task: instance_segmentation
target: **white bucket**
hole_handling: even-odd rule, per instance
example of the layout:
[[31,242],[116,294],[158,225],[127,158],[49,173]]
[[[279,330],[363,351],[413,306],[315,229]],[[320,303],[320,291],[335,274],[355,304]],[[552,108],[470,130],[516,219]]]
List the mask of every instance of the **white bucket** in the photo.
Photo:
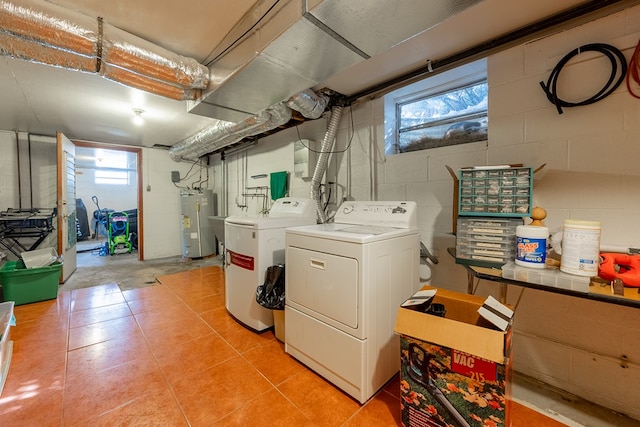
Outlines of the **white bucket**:
[[600,222],[595,221],[572,220],[568,219],[564,221],[561,248],[561,263],[560,270],[566,273],[583,276],[597,276],[600,257],[600,242],[601,226]]
[[515,263],[521,266],[537,268],[545,268],[547,240],[549,232],[547,227],[543,226],[520,225],[516,227],[516,254]]
[[57,261],[58,255],[55,248],[45,248],[30,251],[22,252],[21,257],[24,263],[26,268],[38,268],[48,266],[52,264]]

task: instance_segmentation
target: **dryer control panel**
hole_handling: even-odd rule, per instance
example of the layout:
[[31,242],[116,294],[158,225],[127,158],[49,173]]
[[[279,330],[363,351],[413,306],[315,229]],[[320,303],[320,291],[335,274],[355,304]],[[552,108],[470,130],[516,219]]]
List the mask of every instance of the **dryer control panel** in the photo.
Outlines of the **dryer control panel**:
[[417,228],[417,206],[415,202],[411,201],[345,201],[339,208],[335,216],[335,223],[381,226],[399,228]]

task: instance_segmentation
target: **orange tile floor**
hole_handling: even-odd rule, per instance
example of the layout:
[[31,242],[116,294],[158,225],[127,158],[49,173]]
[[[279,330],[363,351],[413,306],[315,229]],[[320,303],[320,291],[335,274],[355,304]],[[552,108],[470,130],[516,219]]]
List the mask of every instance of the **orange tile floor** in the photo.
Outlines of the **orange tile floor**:
[[[224,269],[214,266],[159,277],[157,285],[121,292],[116,283],[62,292],[57,299],[15,307],[16,326],[10,330],[14,345],[10,370],[0,400],[0,426],[11,426],[351,426],[399,426],[399,380],[395,377],[365,405],[361,405],[285,353],[283,344],[276,339],[271,331],[256,334],[239,325],[228,315],[224,306]],[[512,413],[514,426],[559,426],[564,425],[516,403]]]

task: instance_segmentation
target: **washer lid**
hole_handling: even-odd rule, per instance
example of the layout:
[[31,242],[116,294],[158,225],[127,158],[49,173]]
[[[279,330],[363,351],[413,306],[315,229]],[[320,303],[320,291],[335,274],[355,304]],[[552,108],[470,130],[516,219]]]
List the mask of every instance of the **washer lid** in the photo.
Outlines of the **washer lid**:
[[282,228],[299,226],[316,224],[315,216],[313,217],[255,217],[233,216],[225,218],[225,226],[237,226],[256,229],[265,229]]
[[225,226],[230,224],[247,227],[252,227],[258,229],[291,227],[295,226],[316,224],[316,203],[312,199],[304,198],[285,197],[277,199],[267,215],[255,216],[249,216],[237,215],[226,217],[225,222]]

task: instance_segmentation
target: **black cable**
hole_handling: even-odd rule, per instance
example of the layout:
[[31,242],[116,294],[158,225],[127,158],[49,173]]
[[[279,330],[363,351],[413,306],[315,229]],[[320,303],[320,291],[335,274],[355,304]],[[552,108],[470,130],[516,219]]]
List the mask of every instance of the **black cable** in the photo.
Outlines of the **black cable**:
[[[228,46],[220,53],[210,60],[204,65],[208,67],[233,48],[240,42],[244,39],[244,37],[252,31],[257,25],[261,23],[264,18],[271,12],[280,1],[281,0],[277,0],[269,7],[267,9],[255,22],[254,24],[250,26],[247,30]],[[212,52],[208,55],[210,55],[214,52]]]
[[326,151],[319,150],[315,150],[305,144],[302,139],[299,130],[298,125],[295,126],[297,132],[298,140],[306,149],[317,154],[339,154],[348,151],[352,143],[355,134],[355,130],[353,118],[353,112],[351,106],[349,106],[349,111],[351,126],[351,133],[348,140],[347,144],[344,149],[340,150]]
[[189,179],[191,173],[196,164],[200,163],[200,159],[196,159],[192,164],[190,168],[187,172],[183,178],[180,178],[180,181]]
[[[610,45],[601,43],[595,43],[591,44],[587,44],[573,50],[560,60],[551,73],[546,84],[541,81],[540,84],[546,95],[548,100],[555,105],[559,114],[563,114],[563,108],[587,105],[600,101],[615,91],[624,80],[627,72],[627,64],[623,53],[618,49]],[[567,62],[579,54],[588,51],[594,51],[599,52],[606,56],[610,61],[612,66],[612,72],[607,82],[600,91],[591,97],[579,102],[571,102],[560,99],[557,95],[557,83],[560,72]],[[614,83],[617,75],[619,79]],[[617,73],[620,66],[621,72]]]

